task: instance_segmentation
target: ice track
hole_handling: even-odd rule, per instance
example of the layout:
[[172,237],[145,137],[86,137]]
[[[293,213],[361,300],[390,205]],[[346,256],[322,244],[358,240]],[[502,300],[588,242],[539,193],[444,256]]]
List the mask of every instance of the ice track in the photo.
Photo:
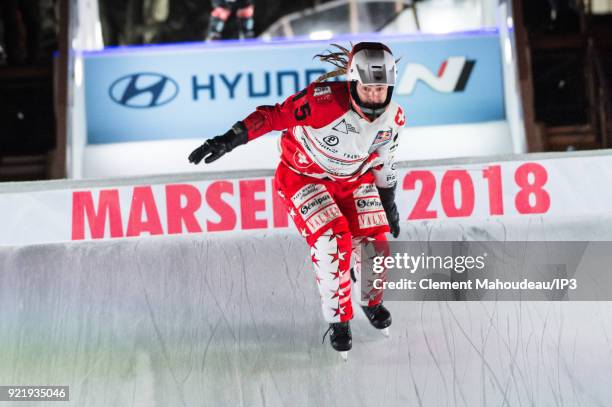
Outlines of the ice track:
[[[612,302],[388,302],[394,321],[389,339],[372,329],[358,309],[352,326],[354,346],[345,364],[328,345],[320,342],[327,325],[321,319],[318,294],[308,260],[308,248],[297,235],[284,232],[265,232],[238,239],[220,235],[201,237],[156,238],[0,249],[0,385],[69,384],[72,398],[66,406],[466,406],[609,406],[612,399]],[[429,223],[403,227],[402,238],[439,240],[464,238],[476,240],[611,240],[610,222],[577,220],[544,225],[535,218],[510,227],[493,222],[483,225]]]

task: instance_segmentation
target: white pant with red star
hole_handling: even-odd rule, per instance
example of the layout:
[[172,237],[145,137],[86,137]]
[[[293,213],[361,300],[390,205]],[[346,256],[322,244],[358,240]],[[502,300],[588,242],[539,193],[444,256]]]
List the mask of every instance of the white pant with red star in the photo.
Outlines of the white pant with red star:
[[355,280],[354,292],[358,295],[357,301],[362,305],[375,305],[382,301],[382,290],[375,290],[372,286],[373,276],[363,276],[361,268],[360,259],[360,244],[378,242],[386,246],[386,233],[389,229],[384,211],[374,183],[373,174],[369,172],[353,181],[323,180],[298,174],[281,164],[277,170],[275,178],[275,186],[299,231],[311,248],[311,258],[320,295],[324,318],[328,322],[343,322],[352,319],[353,313],[351,298],[351,267]]
[[383,291],[375,289],[373,285],[374,277],[384,279],[384,275],[372,276],[370,268],[362,274],[361,263],[361,245],[370,241],[375,241],[379,243],[386,242],[386,236],[382,233],[377,235],[360,238],[351,238],[350,233],[344,232],[336,233],[332,230],[328,230],[321,235],[311,247],[311,258],[314,267],[315,277],[319,291],[323,315],[327,322],[343,322],[352,319],[353,313],[351,298],[356,295],[355,301],[364,306],[371,306],[382,302]]

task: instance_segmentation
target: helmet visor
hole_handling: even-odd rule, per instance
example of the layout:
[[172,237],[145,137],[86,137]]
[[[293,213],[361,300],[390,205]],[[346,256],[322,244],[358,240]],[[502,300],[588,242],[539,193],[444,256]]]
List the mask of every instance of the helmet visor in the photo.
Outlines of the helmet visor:
[[366,85],[385,85],[394,86],[396,79],[396,65],[393,56],[388,52],[382,49],[362,49],[353,55],[349,70],[349,80],[354,80]]

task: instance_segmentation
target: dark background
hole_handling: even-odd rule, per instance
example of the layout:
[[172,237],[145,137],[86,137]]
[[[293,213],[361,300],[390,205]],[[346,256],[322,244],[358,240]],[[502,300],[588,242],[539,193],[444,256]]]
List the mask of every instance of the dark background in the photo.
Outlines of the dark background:
[[[103,24],[103,32],[105,45],[118,45],[152,43],[167,43],[187,41],[201,41],[205,38],[211,7],[210,1],[206,0],[201,1],[193,0],[169,1],[169,14],[167,20],[159,22],[152,21],[143,0],[100,0],[100,13]],[[331,1],[332,0],[255,0],[255,35],[258,35],[282,16],[300,10]],[[224,33],[225,38],[235,37],[236,28],[234,19],[230,19]],[[144,34],[147,30],[153,33],[150,40]]]

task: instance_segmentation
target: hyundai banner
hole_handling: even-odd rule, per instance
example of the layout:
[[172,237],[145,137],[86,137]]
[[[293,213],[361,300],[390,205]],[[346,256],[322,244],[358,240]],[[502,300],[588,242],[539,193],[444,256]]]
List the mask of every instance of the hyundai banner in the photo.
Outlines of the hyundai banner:
[[[98,144],[134,141],[197,138],[201,139],[224,132],[236,121],[242,119],[257,106],[280,103],[287,97],[303,88],[333,67],[312,57],[330,48],[329,42],[313,41],[283,41],[267,43],[255,41],[245,41],[226,44],[193,44],[120,48],[85,53],[84,58],[88,144]],[[395,100],[405,108],[408,126],[424,126],[484,122],[505,119],[499,43],[497,32],[484,31],[476,33],[439,36],[418,36],[382,37],[378,39],[388,44],[398,59],[398,79],[394,92]],[[338,42],[345,46],[360,39],[353,38]]]

